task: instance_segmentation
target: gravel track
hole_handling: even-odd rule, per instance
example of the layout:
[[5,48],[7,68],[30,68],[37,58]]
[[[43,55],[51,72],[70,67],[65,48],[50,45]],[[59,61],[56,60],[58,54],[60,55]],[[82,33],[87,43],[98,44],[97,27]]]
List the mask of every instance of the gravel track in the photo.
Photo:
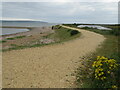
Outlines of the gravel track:
[[82,35],[81,37],[74,40],[69,41],[59,44],[50,45],[42,47],[28,48],[19,50],[15,50],[4,52],[2,54],[2,65],[3,69],[2,76],[3,74],[2,81],[3,82],[2,84],[3,88],[31,88],[29,87],[36,88],[64,88],[75,87],[74,80],[75,82],[75,76],[71,74],[76,70],[77,67],[81,65],[81,62],[80,57],[84,56],[91,53],[92,52],[94,52],[98,46],[99,45],[105,40],[104,36],[97,34],[96,33],[80,29],[73,28],[66,26],[60,25],[63,27],[80,31]]

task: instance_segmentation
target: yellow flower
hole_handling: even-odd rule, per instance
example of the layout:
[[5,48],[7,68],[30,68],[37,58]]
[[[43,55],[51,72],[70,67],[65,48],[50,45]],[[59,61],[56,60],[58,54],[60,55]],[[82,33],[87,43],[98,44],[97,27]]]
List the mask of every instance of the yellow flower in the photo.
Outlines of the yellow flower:
[[110,66],[109,69],[112,69]]
[[101,58],[102,59],[106,59],[103,55]]
[[102,76],[104,73],[105,72],[101,72]]
[[92,66],[93,67],[95,67],[94,63]]
[[110,72],[111,71],[107,71],[108,75]]
[[97,56],[97,60],[101,59],[100,58],[100,56]]
[[97,60],[93,62],[92,67],[96,68],[95,69],[94,74],[95,72],[95,78],[97,79],[104,80],[108,77],[105,77],[106,73],[110,74],[112,69],[113,71],[116,67],[117,69],[118,64],[117,64],[116,60],[112,59],[109,59],[103,56],[97,56]]
[[101,81],[102,80],[106,79],[106,77],[101,77]]
[[96,75],[95,78],[98,78]]
[[102,76],[101,80],[105,79],[103,78]]
[[109,65],[112,67],[114,65]]
[[101,68],[98,70],[103,71],[103,69]]
[[117,88],[117,86],[115,85],[113,85],[112,88]]
[[101,76],[101,72],[100,74],[97,75],[100,76]]
[[106,79],[106,77],[102,77],[105,79]]

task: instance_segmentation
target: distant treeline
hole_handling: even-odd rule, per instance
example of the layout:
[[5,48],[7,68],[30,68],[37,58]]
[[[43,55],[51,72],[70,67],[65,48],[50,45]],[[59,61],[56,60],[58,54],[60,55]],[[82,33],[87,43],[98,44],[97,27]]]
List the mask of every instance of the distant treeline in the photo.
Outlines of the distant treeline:
[[120,26],[120,24],[86,24],[78,23],[74,23],[72,24],[62,24],[65,25],[107,25],[116,26]]

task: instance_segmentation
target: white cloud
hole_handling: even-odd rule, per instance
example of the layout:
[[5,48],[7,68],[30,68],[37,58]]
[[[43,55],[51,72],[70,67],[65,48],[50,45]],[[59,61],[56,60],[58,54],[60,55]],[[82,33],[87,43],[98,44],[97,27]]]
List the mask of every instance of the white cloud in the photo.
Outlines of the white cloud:
[[20,2],[3,3],[3,17],[9,18],[14,19],[12,18],[19,19],[29,19],[42,20],[50,22],[84,22],[99,23],[109,22],[112,23],[116,23],[117,21],[117,17],[118,13],[117,8],[118,8],[117,3],[113,3],[97,2],[67,2],[65,1],[60,3],[56,2],[38,2],[40,3],[26,2],[27,3],[22,2],[18,3]]

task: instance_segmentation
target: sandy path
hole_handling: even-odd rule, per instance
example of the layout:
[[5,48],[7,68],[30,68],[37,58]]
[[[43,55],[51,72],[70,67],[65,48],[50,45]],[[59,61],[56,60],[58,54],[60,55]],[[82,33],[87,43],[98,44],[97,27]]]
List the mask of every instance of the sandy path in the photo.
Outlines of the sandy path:
[[[76,77],[71,75],[78,66],[79,64],[80,66],[80,57],[81,57],[91,52],[95,51],[96,48],[105,38],[101,35],[88,31],[85,30],[75,29],[78,30],[82,33],[82,36],[79,38],[75,40],[69,41],[61,44],[51,45],[43,47],[30,48],[19,50],[4,52],[3,55],[3,87],[10,87],[15,88],[13,87],[22,88],[30,87],[49,88],[66,88],[73,87],[74,84],[73,83]],[[70,27],[63,26],[63,27],[70,28]],[[71,28],[74,29],[76,28]]]

